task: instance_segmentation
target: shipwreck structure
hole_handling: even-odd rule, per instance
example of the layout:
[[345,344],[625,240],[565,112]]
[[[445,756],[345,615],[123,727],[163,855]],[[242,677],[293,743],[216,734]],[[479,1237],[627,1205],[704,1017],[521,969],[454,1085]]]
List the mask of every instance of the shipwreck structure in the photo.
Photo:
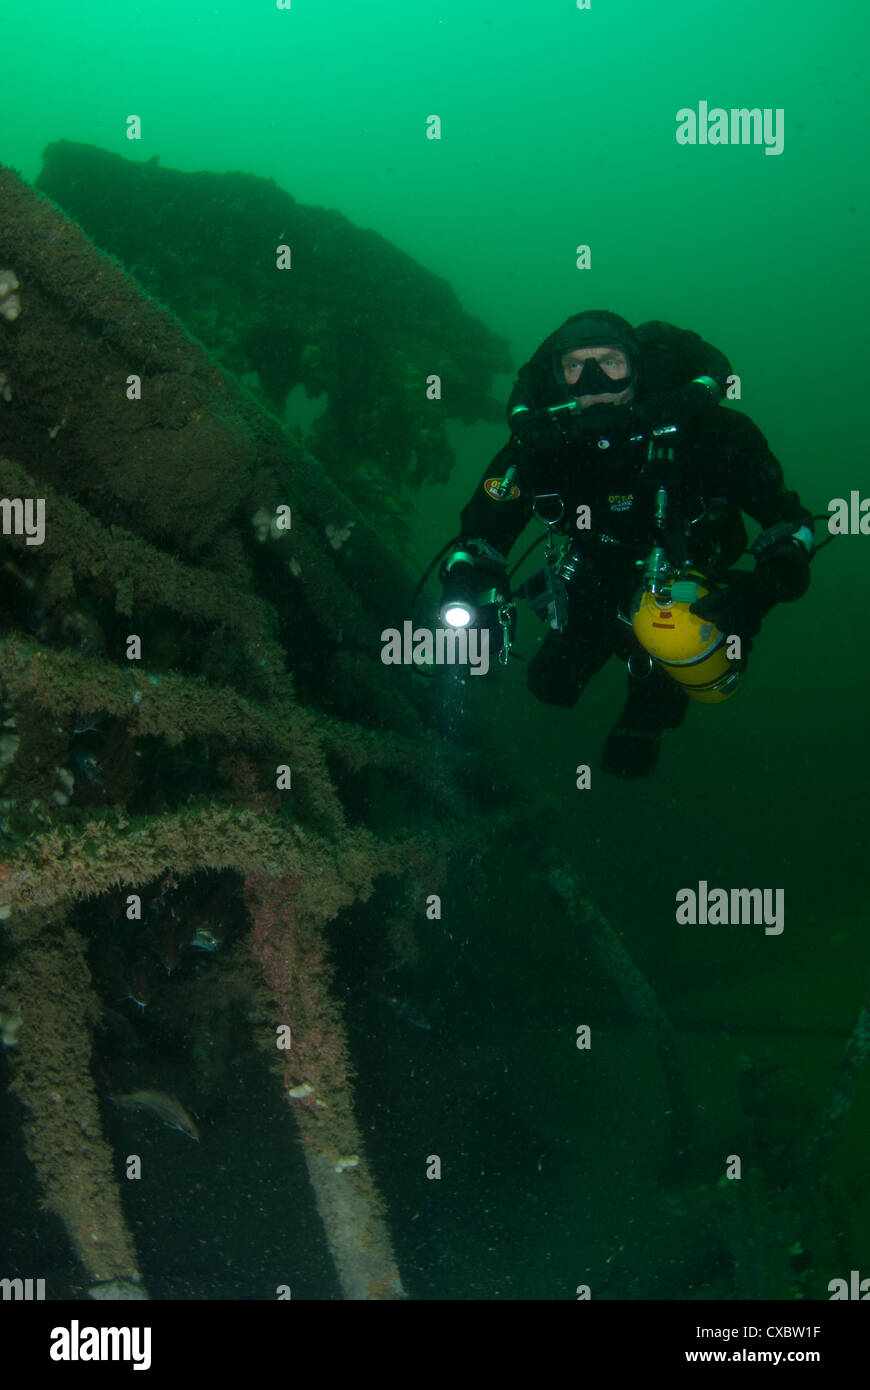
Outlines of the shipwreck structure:
[[[175,287],[161,281],[159,297],[184,309],[204,339],[207,314],[220,321],[226,366],[260,372],[262,385],[253,395],[72,220],[8,169],[0,169],[0,489],[3,497],[0,783],[2,962],[0,1023],[24,1120],[25,1141],[48,1208],[62,1220],[94,1297],[145,1297],[144,1281],[121,1199],[118,1164],[100,1118],[119,1088],[95,1066],[95,1034],[116,1011],[118,968],[126,970],[128,999],[145,1008],[156,968],[167,1013],[184,994],[188,1023],[207,1016],[210,1002],[173,973],[181,951],[222,949],[222,991],[242,1005],[252,1036],[272,1062],[299,1128],[310,1181],[343,1294],[347,1298],[399,1298],[403,1284],[355,1115],[346,1031],[332,984],[327,925],[389,880],[393,910],[421,919],[472,819],[478,840],[500,820],[499,798],[473,750],[438,738],[429,683],[380,661],[380,629],[407,615],[412,585],[384,526],[354,500],[269,409],[298,379],[312,392],[329,383],[330,405],[320,436],[334,459],[346,448],[351,411],[357,452],[385,457],[383,409],[418,367],[396,340],[385,358],[371,296],[385,292],[373,266],[386,244],[369,235],[368,302],[354,295],[360,256],[344,293],[335,291],[348,224],[330,213],[334,245],[289,305],[269,303],[263,269],[281,235],[304,246],[309,217],[273,185],[264,185],[270,210],[247,234],[261,240],[258,288],[238,283],[232,265],[219,285],[195,279],[188,259]],[[442,284],[402,259],[405,283],[391,286],[407,317],[426,316],[425,360],[437,359],[464,382],[460,411],[471,416],[486,393],[475,346],[495,341],[462,314]],[[408,410],[389,414],[397,467],[415,456],[418,478],[449,466],[440,421]],[[350,325],[323,319],[336,294],[343,315],[365,316],[369,415],[342,392],[332,355]],[[147,209],[186,213],[177,176],[96,153],[142,192],[129,220],[148,238]],[[131,1104],[184,1115],[182,1099],[140,1091]],[[50,150],[44,183],[59,197],[65,147]],[[177,242],[167,220],[161,245],[184,260]],[[235,921],[235,940],[221,946],[218,921]],[[178,196],[167,201],[151,180],[170,180]],[[175,1126],[196,1137],[188,1117]]]
[[272,180],[243,173],[184,172],[162,167],[157,159],[142,163],[89,145],[60,141],[48,145],[37,186],[73,217],[101,249],[118,258],[146,291],[164,303],[221,365],[247,383],[269,409],[281,414],[294,387],[323,405],[305,442],[318,460],[394,546],[403,536],[403,502],[423,482],[447,482],[455,460],[447,421],[504,420],[504,404],[492,396],[493,374],[513,371],[508,344],[463,310],[451,286],[372,230],[356,227],[337,211],[300,204]]

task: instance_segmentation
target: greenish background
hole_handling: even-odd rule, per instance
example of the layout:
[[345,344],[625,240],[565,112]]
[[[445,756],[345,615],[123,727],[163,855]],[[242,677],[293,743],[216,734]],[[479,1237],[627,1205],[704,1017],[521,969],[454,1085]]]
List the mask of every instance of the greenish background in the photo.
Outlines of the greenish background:
[[[866,7],[740,0],[727,7],[595,0],[587,12],[563,2],[310,3],[146,3],[126,7],[111,1],[70,6],[7,3],[0,18],[4,62],[0,98],[0,159],[35,180],[46,142],[66,137],[183,170],[240,170],[272,178],[301,202],[337,208],[357,224],[373,228],[450,282],[465,308],[510,340],[517,367],[563,318],[586,307],[608,307],[634,321],[658,317],[694,330],[727,353],[743,381],[740,405],[764,431],[790,483],[815,512],[856,488],[870,495],[866,432],[867,312]],[[742,694],[729,706],[692,709],[684,729],[667,737],[656,778],[636,785],[595,777],[589,793],[573,789],[576,764],[593,764],[622,699],[622,672],[612,663],[571,711],[547,709],[527,695],[521,664],[473,685],[472,703],[491,711],[501,745],[530,801],[543,789],[558,803],[551,830],[555,850],[580,873],[682,1025],[710,1092],[712,1183],[725,1165],[737,1057],[747,1052],[793,1068],[807,1108],[822,1105],[870,980],[868,941],[866,580],[870,536],[839,539],[818,558],[809,595],[768,619]],[[525,866],[511,862],[465,949],[468,982],[486,980],[488,995],[462,1001],[469,1048],[476,1026],[513,1053],[517,1107],[549,1135],[571,1131],[572,989],[586,1002],[570,946],[508,891]],[[703,878],[712,884],[784,887],[787,929],[767,938],[759,928],[676,928],[674,892]],[[703,99],[711,105],[785,108],[785,152],[767,157],[762,147],[678,147],[674,113]],[[458,513],[505,430],[454,427],[460,462],[448,487],[423,488],[413,516],[421,566],[456,529]],[[855,1260],[865,1251],[869,1224],[860,1157],[870,1110],[865,1078],[839,1155],[840,1179],[855,1204]],[[643,1130],[627,1081],[625,1106],[605,1120],[631,1175],[645,1169]],[[568,1044],[518,1040],[532,999],[541,1018],[569,1013]],[[530,656],[542,632],[529,616],[520,627],[520,650]],[[480,1269],[465,1287],[452,1296],[493,1296]],[[144,122],[140,144],[125,139],[125,118],[135,112]],[[592,270],[575,269],[577,244],[592,246]],[[442,117],[441,141],[426,139],[426,117]],[[819,1297],[828,1278],[848,1271],[819,1270]],[[627,1208],[612,1194],[615,1227]],[[602,1149],[599,1176],[616,1160]],[[592,1109],[583,1127],[600,1136]],[[544,1228],[560,1219],[554,1199]]]

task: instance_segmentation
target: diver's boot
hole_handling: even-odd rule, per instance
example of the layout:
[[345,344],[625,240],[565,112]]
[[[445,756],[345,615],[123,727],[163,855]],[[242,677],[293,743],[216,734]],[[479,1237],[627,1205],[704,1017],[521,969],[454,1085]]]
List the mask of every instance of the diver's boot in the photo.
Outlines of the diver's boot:
[[665,729],[678,727],[684,719],[689,698],[677,683],[655,667],[650,675],[640,679],[629,676],[629,693],[619,719],[606,740],[602,757],[602,770],[620,778],[651,776],[657,763],[660,749],[660,735]]

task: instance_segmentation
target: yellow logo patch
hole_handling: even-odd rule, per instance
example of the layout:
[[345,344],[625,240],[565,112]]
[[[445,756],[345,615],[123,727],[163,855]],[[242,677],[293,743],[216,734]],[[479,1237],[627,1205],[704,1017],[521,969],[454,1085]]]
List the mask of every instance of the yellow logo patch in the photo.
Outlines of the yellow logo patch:
[[608,498],[610,509],[614,511],[625,511],[631,508],[634,498],[634,494],[611,494]]
[[499,501],[516,499],[521,495],[519,487],[512,483],[509,489],[504,495],[500,495],[497,490],[503,482],[503,478],[499,477],[492,477],[485,480],[483,486],[486,493],[495,500]]

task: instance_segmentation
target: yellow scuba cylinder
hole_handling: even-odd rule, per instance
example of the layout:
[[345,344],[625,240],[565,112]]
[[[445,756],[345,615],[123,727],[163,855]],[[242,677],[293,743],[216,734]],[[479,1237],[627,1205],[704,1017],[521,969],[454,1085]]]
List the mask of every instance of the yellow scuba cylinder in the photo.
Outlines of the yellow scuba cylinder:
[[708,622],[690,612],[690,605],[708,593],[713,586],[697,571],[670,572],[665,585],[656,585],[643,589],[636,599],[632,609],[632,628],[640,644],[671,677],[696,701],[710,703],[722,702],[732,697],[742,685],[746,660],[734,661],[727,655],[725,635]]

